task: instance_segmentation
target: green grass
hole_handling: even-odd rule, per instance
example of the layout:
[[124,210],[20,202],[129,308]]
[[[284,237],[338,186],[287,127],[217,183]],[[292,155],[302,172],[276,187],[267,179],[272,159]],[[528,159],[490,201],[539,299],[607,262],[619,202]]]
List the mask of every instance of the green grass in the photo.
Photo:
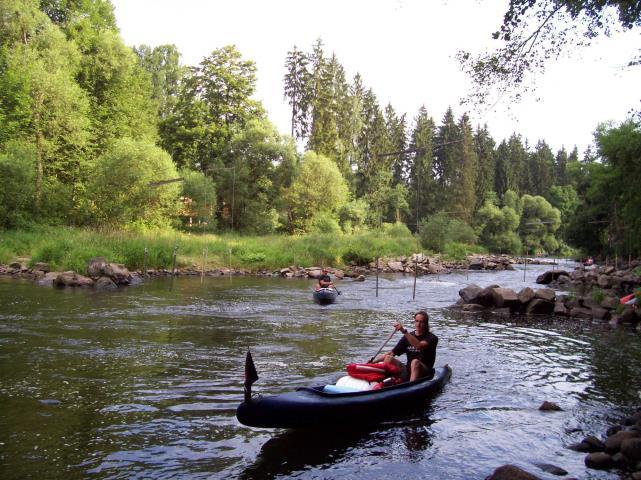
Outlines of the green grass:
[[96,230],[65,227],[42,227],[27,231],[0,231],[0,263],[8,263],[19,257],[31,257],[30,265],[40,262],[48,262],[53,270],[72,270],[83,273],[90,258],[100,256],[117,263],[122,263],[130,269],[141,269],[145,261],[145,247],[147,251],[147,268],[172,268],[174,246],[177,247],[177,266],[201,268],[203,260],[203,251],[207,250],[207,269],[224,267],[243,268],[254,270],[279,268],[291,265],[306,267],[311,266],[328,266],[343,267],[353,263],[361,265],[374,260],[376,256],[409,255],[418,251],[417,241],[407,229],[385,227],[381,230],[374,230],[352,235],[312,235],[290,236],[283,235],[253,236],[198,234],[188,234],[171,231],[145,232],[134,232],[111,230]]

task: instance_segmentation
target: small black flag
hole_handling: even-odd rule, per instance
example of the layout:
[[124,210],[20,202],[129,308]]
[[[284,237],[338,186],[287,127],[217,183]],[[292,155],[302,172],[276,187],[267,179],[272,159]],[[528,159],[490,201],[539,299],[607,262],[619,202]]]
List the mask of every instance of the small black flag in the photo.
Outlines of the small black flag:
[[244,376],[245,380],[244,382],[245,396],[245,401],[249,401],[251,398],[251,385],[259,378],[254,364],[250,350],[248,350],[246,357]]

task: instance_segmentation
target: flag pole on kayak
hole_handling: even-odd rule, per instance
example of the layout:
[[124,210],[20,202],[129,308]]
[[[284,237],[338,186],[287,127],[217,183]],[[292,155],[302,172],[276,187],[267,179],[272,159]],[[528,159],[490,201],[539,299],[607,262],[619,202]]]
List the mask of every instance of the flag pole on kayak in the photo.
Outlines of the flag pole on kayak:
[[368,362],[368,363],[372,363],[373,361],[379,354],[391,339],[394,335],[396,332],[396,328],[390,335],[387,339],[374,355],[372,356]]
[[246,357],[244,375],[244,398],[247,403],[251,400],[251,387],[254,382],[259,378],[256,370],[250,350],[248,349]]

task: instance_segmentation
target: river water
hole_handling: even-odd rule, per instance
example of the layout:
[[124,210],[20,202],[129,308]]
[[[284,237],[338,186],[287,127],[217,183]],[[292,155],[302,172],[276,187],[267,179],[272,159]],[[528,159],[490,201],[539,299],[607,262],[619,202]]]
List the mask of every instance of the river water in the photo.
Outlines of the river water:
[[[557,478],[539,469],[536,464],[555,464],[578,478],[619,478],[616,474],[585,469],[584,455],[564,448],[591,433],[601,437],[608,427],[641,403],[641,346],[638,333],[631,329],[611,329],[607,325],[550,318],[528,319],[464,313],[446,308],[458,299],[458,290],[468,284],[535,287],[534,280],[547,266],[518,271],[494,273],[472,272],[418,278],[416,300],[412,300],[413,276],[382,276],[378,299],[373,276],[365,282],[338,282],[341,293],[335,305],[323,307],[311,303],[312,281],[237,277],[153,279],[140,286],[108,292],[37,287],[28,282],[0,278],[0,479],[150,478],[352,478],[481,479],[506,462],[516,464],[545,479]],[[366,429],[348,430],[329,426],[325,431],[306,432],[247,428],[236,421],[235,410],[242,397],[243,365],[246,348],[251,348],[260,378],[253,390],[268,394],[337,378],[346,363],[365,361],[377,351],[398,319],[411,326],[411,314],[421,308],[431,313],[431,330],[440,337],[436,365],[447,363],[454,369],[451,382],[420,410]],[[546,399],[563,407],[562,412],[539,412],[538,407]]]

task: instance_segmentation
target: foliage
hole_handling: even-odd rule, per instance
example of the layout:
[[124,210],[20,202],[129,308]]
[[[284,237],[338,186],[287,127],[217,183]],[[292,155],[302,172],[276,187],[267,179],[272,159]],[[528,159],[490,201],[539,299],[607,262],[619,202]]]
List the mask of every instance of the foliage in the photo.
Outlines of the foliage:
[[472,227],[457,218],[453,218],[445,212],[439,212],[421,223],[419,234],[420,241],[423,247],[438,252],[443,252],[447,243],[460,243],[473,244],[476,240],[476,236]]
[[33,214],[33,204],[34,184],[33,180],[35,172],[36,156],[35,148],[31,145],[22,143],[11,143],[7,148],[7,152],[0,155],[0,195],[0,228],[11,228],[22,227]]
[[513,192],[509,191],[505,196],[505,205],[501,208],[498,207],[495,198],[488,198],[477,214],[477,229],[480,233],[480,238],[483,244],[487,246],[491,251],[501,253],[518,253],[521,248],[521,243],[519,237],[515,232],[520,222],[520,216],[515,210],[515,202]]
[[322,212],[333,215],[347,202],[347,185],[335,164],[325,157],[310,151],[305,154],[293,183],[286,193],[286,203],[289,211],[290,231],[308,231],[313,222],[314,217]]
[[168,220],[177,213],[179,187],[176,183],[153,185],[153,182],[168,180],[177,178],[178,174],[168,154],[161,149],[147,142],[123,139],[114,144],[97,162],[91,189],[94,195],[91,210],[95,224],[124,225],[139,222],[148,225],[166,225]]
[[183,180],[182,185],[182,192],[183,206],[182,211],[183,221],[183,225],[193,222],[199,224],[208,230],[213,230],[216,225],[216,220],[214,214],[216,207],[216,187],[212,180],[201,172],[183,168],[180,172],[180,176]]
[[559,210],[551,206],[543,197],[537,196],[526,195],[521,198],[523,209],[519,229],[520,229],[524,243],[528,250],[550,252],[555,252],[560,246],[554,234],[559,228],[561,223]]
[[344,233],[353,233],[357,232],[364,227],[368,208],[367,203],[363,200],[352,200],[340,207],[339,214],[339,222]]
[[[636,3],[625,0],[609,0],[596,2],[580,0],[571,0],[560,2],[553,0],[510,0],[508,9],[504,16],[500,29],[491,36],[502,44],[495,50],[476,55],[469,52],[459,51],[457,57],[465,71],[477,86],[470,99],[482,103],[490,102],[492,91],[511,100],[518,100],[534,86],[530,76],[543,72],[548,61],[579,46],[588,45],[591,40],[602,34],[607,35],[618,29],[627,30],[641,25],[641,11]],[[611,14],[616,10],[617,17]]]

